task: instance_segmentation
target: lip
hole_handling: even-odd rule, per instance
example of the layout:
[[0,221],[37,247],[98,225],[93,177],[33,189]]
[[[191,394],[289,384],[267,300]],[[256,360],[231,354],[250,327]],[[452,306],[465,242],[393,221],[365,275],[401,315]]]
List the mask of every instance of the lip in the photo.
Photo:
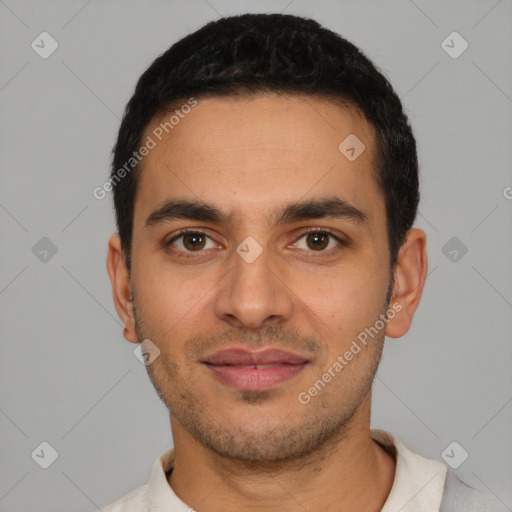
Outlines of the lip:
[[240,348],[233,348],[219,351],[205,358],[202,362],[209,371],[221,382],[236,389],[250,391],[262,391],[273,387],[292,378],[301,372],[309,362],[306,358],[300,355],[278,349],[272,348],[256,352]]

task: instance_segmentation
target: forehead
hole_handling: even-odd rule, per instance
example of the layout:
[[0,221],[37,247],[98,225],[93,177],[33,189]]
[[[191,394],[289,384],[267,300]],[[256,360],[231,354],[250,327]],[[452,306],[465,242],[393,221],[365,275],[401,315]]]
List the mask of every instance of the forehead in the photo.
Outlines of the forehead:
[[[232,203],[233,207],[258,206],[267,202],[292,201],[298,196],[332,194],[339,190],[341,195],[347,195],[356,203],[366,202],[364,195],[375,195],[378,190],[375,172],[375,137],[373,128],[355,108],[341,103],[315,97],[264,94],[250,97],[221,97],[197,99],[197,105],[169,122],[173,112],[160,115],[148,125],[142,141],[152,138],[156,146],[144,157],[138,182],[137,202],[150,202],[154,204],[172,197],[185,196]],[[364,146],[364,150],[354,161],[347,157],[345,140],[358,152]]]

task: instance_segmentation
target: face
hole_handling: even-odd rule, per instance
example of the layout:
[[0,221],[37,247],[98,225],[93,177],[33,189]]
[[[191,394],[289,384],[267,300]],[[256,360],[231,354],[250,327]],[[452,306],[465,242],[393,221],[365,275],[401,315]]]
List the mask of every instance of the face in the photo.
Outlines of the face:
[[[354,110],[325,100],[268,94],[250,98],[203,98],[145,157],[135,202],[131,269],[126,286],[134,293],[134,319],[125,321],[129,341],[148,339],[158,347],[161,355],[147,368],[154,385],[171,412],[172,425],[222,456],[240,460],[273,461],[297,458],[313,451],[344,431],[367,400],[380,357],[385,331],[391,321],[386,316],[391,283],[384,197],[377,184],[374,165],[375,139],[370,125]],[[352,133],[366,146],[357,159],[349,158],[337,146]],[[151,122],[144,139],[165,120],[164,116]]]

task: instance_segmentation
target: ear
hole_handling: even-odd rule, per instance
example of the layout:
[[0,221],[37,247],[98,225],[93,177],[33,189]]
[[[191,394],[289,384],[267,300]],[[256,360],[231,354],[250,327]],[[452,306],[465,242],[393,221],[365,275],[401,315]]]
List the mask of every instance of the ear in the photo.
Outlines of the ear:
[[396,313],[388,322],[386,326],[386,336],[393,338],[398,338],[406,334],[410,327],[415,312],[419,304],[427,275],[427,268],[426,235],[422,229],[414,228],[408,231],[406,238],[399,251],[397,262],[395,266],[393,288],[390,306]]
[[125,327],[123,333],[126,340],[133,343],[139,342],[136,332],[133,300],[131,300],[132,296],[130,274],[126,265],[125,256],[122,248],[120,236],[117,233],[109,238],[107,262],[107,269],[110,277],[115,308]]

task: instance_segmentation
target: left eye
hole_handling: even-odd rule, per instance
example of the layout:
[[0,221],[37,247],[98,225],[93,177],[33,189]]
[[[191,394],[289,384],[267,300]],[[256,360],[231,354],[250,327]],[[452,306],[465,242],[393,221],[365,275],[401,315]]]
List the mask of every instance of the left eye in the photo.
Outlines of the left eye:
[[331,233],[323,231],[315,231],[303,234],[295,244],[300,249],[310,250],[320,252],[330,249],[340,244],[341,240]]

